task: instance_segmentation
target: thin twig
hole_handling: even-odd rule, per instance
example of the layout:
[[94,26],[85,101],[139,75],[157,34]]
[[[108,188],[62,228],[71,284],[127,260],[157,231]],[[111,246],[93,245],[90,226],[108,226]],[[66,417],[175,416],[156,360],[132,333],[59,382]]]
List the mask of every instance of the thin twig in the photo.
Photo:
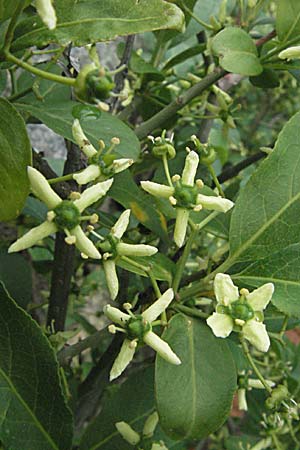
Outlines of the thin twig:
[[[116,74],[114,79],[115,83],[115,87],[114,92],[118,94],[121,92],[124,86],[124,81],[126,77],[128,69],[128,65],[131,55],[134,43],[135,36],[133,35],[129,35],[128,37],[127,35],[124,51],[119,64],[117,67],[118,68],[125,65],[126,67],[125,69],[120,72]],[[115,111],[117,109],[118,97],[114,97],[112,100],[112,107]]]

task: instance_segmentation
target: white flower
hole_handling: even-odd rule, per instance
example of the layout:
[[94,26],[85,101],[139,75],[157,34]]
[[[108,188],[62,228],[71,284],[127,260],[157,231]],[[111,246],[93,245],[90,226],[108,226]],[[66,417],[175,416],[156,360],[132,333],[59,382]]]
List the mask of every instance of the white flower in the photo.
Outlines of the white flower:
[[72,130],[74,139],[82,151],[89,159],[89,165],[82,171],[73,175],[73,177],[79,185],[86,184],[97,179],[101,181],[107,179],[115,174],[125,170],[133,164],[133,159],[125,158],[115,159],[115,155],[110,155],[109,152],[113,150],[113,148],[121,142],[118,138],[112,138],[111,142],[112,144],[110,148],[105,155],[101,155],[105,145],[103,141],[101,141],[101,146],[98,152],[84,133],[78,119],[75,119],[73,123]]
[[202,180],[194,180],[199,162],[198,154],[194,151],[190,151],[185,160],[185,165],[183,170],[182,177],[176,175],[172,178],[174,185],[171,187],[148,181],[142,181],[141,185],[143,189],[152,195],[164,198],[168,198],[170,202],[176,209],[176,220],[174,234],[174,240],[179,248],[183,245],[186,233],[190,211],[199,211],[203,208],[209,210],[213,210],[225,213],[234,206],[233,202],[227,199],[221,197],[204,195],[198,192],[204,187]]
[[66,243],[75,245],[83,254],[95,259],[100,259],[101,255],[91,240],[85,234],[80,226],[81,216],[83,210],[104,196],[109,189],[113,181],[112,179],[97,184],[87,189],[81,194],[79,198],[73,201],[69,200],[62,200],[51,187],[45,177],[38,171],[32,167],[28,167],[28,176],[30,181],[31,189],[35,196],[45,203],[49,209],[47,216],[47,220],[40,225],[32,229],[9,247],[8,252],[10,253],[20,251],[30,247],[49,235],[61,230],[68,236],[65,239]]
[[36,0],[36,8],[39,15],[44,23],[50,30],[55,29],[57,20],[55,10],[52,4],[52,0]]
[[[240,410],[248,411],[248,408],[246,394],[247,389],[248,390],[257,389],[265,389],[265,387],[262,382],[258,379],[248,378],[247,374],[245,377],[245,372],[242,372],[238,382],[239,386],[240,386],[238,390],[238,406]],[[272,389],[275,385],[274,381],[269,380],[265,380],[266,384]]]
[[129,314],[123,313],[118,309],[110,305],[106,305],[104,309],[104,314],[111,320],[121,327],[115,327],[113,332],[118,331],[126,332],[127,336],[124,341],[119,354],[114,363],[110,373],[110,381],[121,375],[133,358],[138,342],[143,342],[151,347],[163,358],[169,362],[176,365],[181,364],[180,360],[175,353],[171,350],[170,346],[152,331],[151,323],[162,314],[173,300],[174,294],[173,289],[168,289],[161,297],[140,315],[135,315],[129,311]]
[[269,337],[265,326],[262,322],[262,312],[266,307],[270,301],[274,290],[274,285],[270,283],[265,284],[250,293],[247,289],[242,289],[239,296],[238,288],[234,285],[229,275],[219,273],[216,276],[214,282],[214,289],[217,301],[216,311],[207,319],[207,323],[217,337],[225,338],[236,328],[253,345],[259,350],[263,352],[267,352],[270,345]]
[[115,259],[119,256],[149,256],[154,255],[158,251],[156,247],[150,245],[138,244],[131,244],[123,243],[121,239],[127,228],[129,223],[130,215],[131,211],[128,209],[123,212],[111,230],[111,231],[104,241],[98,244],[99,248],[104,252],[103,257],[103,265],[109,291],[112,299],[114,300],[117,296],[119,290],[119,286],[116,269]]

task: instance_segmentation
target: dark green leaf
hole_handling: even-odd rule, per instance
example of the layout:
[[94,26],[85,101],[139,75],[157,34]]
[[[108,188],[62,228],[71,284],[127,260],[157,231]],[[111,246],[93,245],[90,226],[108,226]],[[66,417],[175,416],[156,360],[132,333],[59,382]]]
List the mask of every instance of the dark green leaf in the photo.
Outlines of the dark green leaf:
[[222,269],[227,270],[230,266],[233,278],[242,286],[256,287],[268,282],[273,282],[275,286],[275,291],[272,302],[284,313],[300,317],[299,297],[300,293],[300,275],[298,270],[300,258],[300,227],[299,223],[300,213],[300,157],[299,148],[300,144],[299,127],[300,113],[297,113],[285,126],[279,136],[273,152],[265,159],[254,173],[239,196],[232,214],[230,233],[230,256]]
[[201,54],[206,48],[206,44],[198,44],[185,50],[176,55],[168,60],[163,68],[163,70],[167,70],[183,62],[184,62],[190,58]]
[[132,446],[125,441],[120,435],[115,427],[115,422],[124,421],[128,423],[138,432],[142,430],[144,423],[147,418],[154,410],[154,382],[153,369],[148,367],[131,375],[126,382],[117,388],[117,386],[113,386],[114,389],[108,390],[101,412],[86,430],[82,437],[79,450],[114,450],[118,449],[127,450],[132,450]]
[[2,98],[0,101],[0,114],[1,118],[0,131],[0,154],[1,158],[0,173],[0,220],[11,220],[19,215],[24,204],[29,191],[29,183],[27,175],[27,166],[31,164],[31,148],[23,119],[13,106],[6,100]]
[[128,170],[115,176],[115,180],[109,192],[110,197],[111,197],[126,208],[130,208],[133,214],[138,220],[142,224],[154,232],[164,240],[168,240],[166,221],[164,216],[156,208],[153,198],[145,193],[137,186],[132,177],[131,173]]
[[270,69],[264,69],[262,73],[259,75],[255,77],[250,77],[250,81],[254,86],[266,89],[279,87],[278,86],[280,85],[279,77],[275,71]]
[[158,356],[156,360],[156,373],[155,378],[157,407],[160,418],[160,423],[166,434],[175,439],[200,439],[215,431],[222,425],[229,413],[236,385],[236,372],[234,363],[226,341],[215,337],[209,328],[201,321],[179,314],[171,319],[168,327],[161,337],[168,342],[176,354],[180,357],[182,364],[178,366],[173,366]]
[[184,16],[182,12],[177,6],[161,0],[126,0],[87,0],[56,0],[55,5],[58,21],[56,30],[48,30],[37,16],[21,21],[16,29],[15,38],[12,48],[14,50],[23,49],[33,45],[42,46],[47,45],[51,42],[67,45],[71,42],[77,47],[95,42],[111,40],[118,36],[140,33],[147,31],[162,29],[174,29],[181,31],[184,25]]
[[59,100],[58,98],[61,92],[61,86],[55,86],[45,98],[43,102],[36,99],[35,95],[28,95],[14,105],[20,110],[30,114],[38,119],[58,134],[69,140],[74,141],[72,134],[72,126],[74,119],[73,115],[75,110],[75,114],[81,114],[81,124],[83,129],[87,136],[97,148],[99,139],[103,139],[106,144],[109,148],[111,138],[116,136],[120,138],[120,145],[117,146],[114,152],[121,157],[137,159],[139,153],[140,147],[139,141],[133,131],[125,124],[122,121],[108,113],[103,112],[96,117],[92,110],[92,114],[85,114],[91,110],[86,108],[82,111],[77,111],[79,104],[71,100],[63,99]]
[[19,307],[13,301],[0,283],[1,316],[0,337],[0,386],[1,390],[0,403],[1,414],[0,419],[0,439],[5,448],[12,450],[70,450],[72,441],[72,423],[71,414],[65,403],[60,384],[57,363],[52,349],[36,323]]
[[22,308],[25,309],[31,300],[32,290],[32,272],[29,263],[19,254],[8,254],[4,252],[0,252],[0,281],[4,284],[6,289],[9,293]]
[[256,46],[249,35],[243,29],[232,27],[228,27],[218,33],[212,40],[212,50],[219,58],[221,66],[227,71],[243,75],[254,76],[259,75],[263,69],[258,58]]

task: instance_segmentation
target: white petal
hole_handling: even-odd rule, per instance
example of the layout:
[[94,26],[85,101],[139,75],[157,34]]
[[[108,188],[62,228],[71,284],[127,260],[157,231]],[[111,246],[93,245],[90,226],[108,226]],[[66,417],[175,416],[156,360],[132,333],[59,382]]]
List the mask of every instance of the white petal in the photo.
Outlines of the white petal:
[[95,179],[99,177],[101,173],[99,166],[95,164],[90,164],[92,165],[87,166],[84,170],[79,173],[74,173],[73,178],[79,185],[83,185],[95,180]]
[[182,174],[182,184],[192,186],[194,185],[194,181],[197,170],[197,169],[199,162],[199,157],[197,153],[193,151],[192,151],[190,152],[189,152],[185,160],[185,165]]
[[261,352],[267,352],[269,348],[270,344],[270,340],[264,324],[253,319],[245,323],[243,327],[242,332],[243,336],[254,346]]
[[87,157],[91,157],[97,154],[97,151],[86,136],[83,131],[81,127],[80,123],[78,119],[75,119],[73,123],[72,129],[73,137],[77,144]]
[[263,311],[266,307],[270,301],[272,297],[274,291],[274,287],[273,283],[267,283],[256,289],[246,296],[246,298],[249,303],[254,310],[255,311]]
[[71,235],[74,235],[76,238],[75,246],[83,253],[88,256],[94,259],[101,259],[101,255],[93,243],[85,234],[82,229],[78,224],[76,227],[71,230],[70,231]]
[[44,23],[50,30],[55,29],[57,20],[56,13],[51,0],[36,0],[36,8],[39,15]]
[[106,316],[107,317],[112,321],[124,327],[124,324],[130,319],[130,315],[124,313],[117,308],[114,307],[108,304],[104,307],[103,311]]
[[114,363],[110,372],[110,381],[120,376],[132,360],[135,352],[135,347],[131,345],[131,341],[127,339],[125,339],[123,343],[120,351],[114,362]]
[[111,231],[112,235],[119,239],[122,237],[126,230],[128,226],[130,217],[131,211],[129,208],[122,213],[115,224],[112,228]]
[[174,233],[174,240],[176,244],[179,248],[183,245],[186,234],[189,216],[189,210],[182,208],[176,208],[176,219]]
[[161,339],[161,338],[151,331],[149,331],[144,335],[143,339],[144,343],[145,343],[155,350],[161,357],[172,364],[178,365],[182,363],[181,362],[180,360],[167,343]]
[[215,276],[214,282],[214,290],[217,302],[226,306],[235,301],[239,299],[239,292],[237,287],[233,284],[232,280],[229,275],[220,273]]
[[155,430],[159,420],[159,418],[158,414],[155,410],[147,419],[144,425],[142,435],[148,438],[153,436]]
[[113,178],[108,180],[95,184],[84,191],[79,199],[74,201],[75,206],[76,205],[80,212],[81,212],[104,196],[110,188],[113,182]]
[[134,163],[134,159],[122,158],[113,161],[112,166],[115,174],[125,170],[129,167]]
[[35,195],[38,198],[44,203],[45,203],[50,210],[54,209],[57,206],[63,201],[54,191],[49,184],[45,177],[37,170],[32,167],[28,166],[27,170],[30,183],[32,191]]
[[153,182],[149,181],[141,181],[141,186],[145,191],[154,196],[165,198],[168,198],[174,194],[175,189],[171,187]]
[[117,422],[119,423],[115,423],[115,426],[123,438],[125,440],[130,444],[134,446],[138,444],[140,440],[140,436],[139,435],[135,430],[133,430],[131,426],[125,422]]
[[174,297],[174,292],[172,288],[170,288],[157,300],[149,307],[142,313],[143,318],[150,322],[150,323],[157,319],[166,309],[170,304],[172,301]]
[[[262,382],[258,379],[249,379],[248,382],[248,386],[252,388],[259,389],[265,389],[265,387]],[[275,386],[275,383],[273,381],[269,380],[265,380],[265,381],[271,388]]]
[[204,208],[209,210],[213,210],[225,213],[229,210],[234,206],[233,202],[227,199],[221,197],[211,196],[207,196],[202,194],[198,194],[197,197],[197,204],[201,204]]
[[45,221],[40,225],[32,229],[20,238],[9,247],[8,252],[9,253],[17,252],[28,248],[34,245],[39,241],[43,239],[49,235],[57,232],[57,227],[53,222]]
[[225,314],[213,313],[206,321],[209,326],[212,330],[215,336],[223,338],[226,338],[232,332],[233,328],[233,321],[230,316],[229,316]]
[[239,389],[238,390],[238,406],[239,410],[242,410],[247,411],[248,409],[246,397],[246,390],[241,388]]
[[116,266],[114,261],[109,259],[104,261],[103,262],[103,266],[105,274],[107,284],[110,295],[113,301],[117,297],[119,289],[119,284],[116,270]]
[[118,243],[116,249],[117,247],[117,251],[120,256],[150,256],[156,254],[158,250],[156,247],[148,245],[142,244],[134,244]]

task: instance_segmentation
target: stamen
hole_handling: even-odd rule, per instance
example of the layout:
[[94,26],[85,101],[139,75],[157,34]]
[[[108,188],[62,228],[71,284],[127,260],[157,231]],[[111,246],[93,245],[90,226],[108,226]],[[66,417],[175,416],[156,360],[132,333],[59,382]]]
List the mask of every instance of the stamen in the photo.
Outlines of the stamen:
[[249,295],[249,290],[245,288],[242,288],[240,291],[240,295],[243,296],[247,297],[245,296]]
[[201,179],[197,179],[196,182],[196,186],[200,189],[202,189],[204,186],[204,184],[202,180]]
[[198,212],[202,210],[202,206],[203,205],[200,204],[196,205],[193,209],[193,211]]
[[177,201],[175,197],[171,196],[169,198],[169,203],[170,201],[171,205],[175,206],[177,203]]
[[88,255],[87,255],[82,252],[81,253],[81,258],[84,259],[88,259],[89,258]]
[[176,183],[177,182],[181,179],[181,176],[177,174],[173,175],[171,179],[172,181],[172,182]]
[[135,349],[137,346],[137,340],[134,340],[130,342],[129,346],[131,349]]
[[69,195],[70,200],[74,200],[72,201],[79,199],[80,199],[81,196],[79,192],[75,191],[72,191]]
[[56,215],[54,211],[48,211],[47,214],[47,221],[52,222],[56,216]]

